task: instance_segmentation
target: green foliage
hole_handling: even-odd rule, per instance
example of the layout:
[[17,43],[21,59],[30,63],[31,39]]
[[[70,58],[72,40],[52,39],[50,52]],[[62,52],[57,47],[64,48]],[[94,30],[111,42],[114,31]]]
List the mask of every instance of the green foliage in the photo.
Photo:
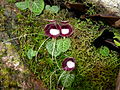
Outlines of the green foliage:
[[68,38],[64,39],[60,39],[57,41],[58,51],[65,52],[70,48],[71,44],[71,40]]
[[38,15],[43,11],[44,7],[44,1],[42,0],[35,0],[32,2],[32,6],[30,7],[29,5],[29,9],[36,15]]
[[[71,42],[69,38],[65,38],[67,39],[60,39],[56,41],[56,44],[55,41],[52,40],[47,43],[46,46],[47,49],[50,54],[52,55],[52,51],[53,53],[53,56],[57,57],[58,56],[63,52],[65,52],[70,48],[71,44]],[[55,46],[54,48],[54,44],[55,42]],[[53,51],[54,50],[54,53]]]
[[[51,53],[51,56],[53,51],[53,57],[54,56],[56,57],[60,55],[61,51],[58,50],[58,46],[55,45],[55,48],[54,45],[55,41],[52,40],[50,41],[46,44],[46,48],[48,51],[50,55]],[[53,48],[54,49],[54,53],[53,50]]]
[[120,34],[116,33],[113,34],[115,35],[114,38],[115,38],[119,40],[120,40]]
[[105,45],[104,47],[101,47],[100,50],[100,54],[103,56],[108,56],[110,51],[109,52],[109,47],[108,49]]
[[[116,33],[113,34],[115,35],[114,38],[119,40],[120,41],[120,34]],[[120,42],[116,41],[115,39],[114,42],[116,46],[120,46]]]
[[115,39],[114,42],[116,46],[120,46],[120,42],[116,41]]
[[45,10],[47,10],[53,13],[59,13],[57,12],[61,9],[59,8],[61,7],[55,6],[46,5]]
[[75,75],[73,74],[71,74],[67,72],[65,73],[63,73],[61,77],[61,82],[64,88],[65,87],[70,87],[74,81],[75,77]]
[[31,48],[32,49],[29,49],[27,53],[28,59],[31,59],[36,55],[37,51],[35,51]]
[[17,2],[16,5],[19,9],[24,10],[28,8],[28,6],[26,2]]
[[43,11],[44,7],[44,1],[42,0],[33,0],[35,1],[30,0],[26,0],[23,2],[17,2],[16,5],[19,9],[24,10],[28,8],[32,11],[30,12],[32,12],[36,15],[42,14],[40,13]]

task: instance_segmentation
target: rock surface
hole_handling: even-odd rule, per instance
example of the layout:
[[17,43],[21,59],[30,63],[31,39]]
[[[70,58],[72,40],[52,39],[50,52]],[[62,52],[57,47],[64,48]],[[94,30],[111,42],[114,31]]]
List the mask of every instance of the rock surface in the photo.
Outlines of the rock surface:
[[109,11],[109,12],[114,14],[118,16],[120,16],[120,0],[89,0],[90,2],[95,3],[97,4],[95,5],[99,5],[104,6],[100,8],[102,9],[105,9]]
[[30,72],[29,69],[26,68],[23,63],[17,51],[14,47],[15,46],[11,44],[13,43],[8,42],[6,43],[0,42],[0,89],[5,90],[14,90],[12,89],[16,90],[15,89],[19,90],[17,89],[28,90],[32,89],[35,90],[47,90],[47,89],[43,87],[43,85],[41,81],[35,77],[35,75]]

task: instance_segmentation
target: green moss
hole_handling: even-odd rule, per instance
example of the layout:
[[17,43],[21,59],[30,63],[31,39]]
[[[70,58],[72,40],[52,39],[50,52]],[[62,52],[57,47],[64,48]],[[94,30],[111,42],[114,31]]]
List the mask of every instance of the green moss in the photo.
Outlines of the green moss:
[[[19,27],[11,33],[17,36],[22,36],[20,35],[24,36],[22,37],[18,39],[20,47],[19,51],[18,51],[22,58],[24,63],[25,63],[34,74],[36,74],[37,78],[42,80],[46,86],[47,87],[49,88],[50,77],[53,72],[58,69],[56,64],[55,61],[52,61],[51,56],[47,51],[44,44],[43,46],[39,51],[39,53],[37,57],[37,61],[36,62],[34,57],[31,61],[28,59],[26,55],[27,51],[31,48],[32,48],[37,51],[42,42],[47,38],[44,34],[44,26],[49,23],[44,19],[54,19],[58,21],[65,20],[69,20],[74,29],[74,33],[70,38],[72,41],[72,45],[70,49],[66,52],[61,54],[60,56],[56,58],[57,61],[59,66],[61,67],[61,63],[65,57],[66,57],[70,56],[75,58],[77,63],[76,68],[73,72],[75,75],[75,80],[72,86],[74,89],[83,90],[104,90],[109,89],[113,90],[115,86],[115,81],[117,72],[118,72],[120,60],[116,52],[110,51],[110,55],[109,56],[105,56],[103,57],[96,48],[92,44],[95,39],[102,33],[98,31],[98,30],[101,25],[103,25],[103,23],[100,24],[92,22],[90,19],[85,20],[87,21],[82,21],[78,19],[72,18],[66,18],[63,12],[65,11],[61,11],[60,13],[54,15],[48,12],[45,12],[41,15],[37,17],[32,17],[28,16],[18,15],[18,19],[17,23],[18,23],[17,27]],[[56,88],[56,83],[62,71],[58,71],[53,75],[52,80],[52,86],[53,90]],[[25,37],[24,37],[25,34],[29,35]],[[9,82],[9,79],[6,75],[6,77]],[[6,87],[7,86],[7,82],[5,82]],[[36,34],[31,34],[33,33],[38,33]]]

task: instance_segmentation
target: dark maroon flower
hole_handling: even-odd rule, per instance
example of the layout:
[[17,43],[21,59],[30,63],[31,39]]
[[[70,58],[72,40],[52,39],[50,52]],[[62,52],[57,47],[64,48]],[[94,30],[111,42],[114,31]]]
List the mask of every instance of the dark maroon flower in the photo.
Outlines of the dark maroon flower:
[[73,58],[65,58],[65,59],[62,63],[62,68],[66,71],[71,71],[75,69],[75,59]]
[[60,32],[61,28],[59,24],[57,24],[55,20],[50,20],[48,21],[52,23],[51,24],[47,24],[44,29],[46,35],[50,37],[55,38],[59,36],[60,34]]
[[67,23],[69,22],[67,21],[61,21],[61,30],[60,35],[64,37],[68,37],[69,36],[73,33],[73,29],[71,25]]

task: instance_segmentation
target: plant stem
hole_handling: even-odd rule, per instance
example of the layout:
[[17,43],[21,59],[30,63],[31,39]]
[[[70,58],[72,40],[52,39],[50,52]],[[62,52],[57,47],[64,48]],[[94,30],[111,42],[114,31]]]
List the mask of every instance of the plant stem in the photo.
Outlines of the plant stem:
[[37,60],[37,56],[39,51],[44,44],[50,37],[49,37],[43,42],[42,43],[39,47],[36,53],[35,60],[36,62]]
[[57,73],[55,72],[62,69],[58,69],[53,72],[52,73],[50,76],[50,90],[53,90],[51,89],[52,87],[51,83],[52,79],[52,75],[53,77],[54,73]]
[[58,85],[60,80],[64,73],[66,73],[66,71],[63,71],[59,78],[57,82],[57,87]]
[[52,60],[54,60],[53,56],[54,58],[54,53],[55,49],[56,39],[53,39],[53,43],[54,41],[53,45],[52,56]]
[[62,90],[64,90],[64,87],[62,87]]
[[55,56],[55,61],[57,65],[58,69],[61,69],[58,64],[57,59],[56,61],[56,57]]

